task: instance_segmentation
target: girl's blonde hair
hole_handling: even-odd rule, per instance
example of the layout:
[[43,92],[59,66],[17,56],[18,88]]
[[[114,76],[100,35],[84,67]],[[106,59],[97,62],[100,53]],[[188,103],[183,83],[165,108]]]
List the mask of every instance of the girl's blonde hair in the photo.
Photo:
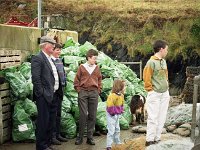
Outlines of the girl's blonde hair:
[[112,89],[112,93],[120,93],[124,94],[125,82],[126,81],[122,80],[117,79],[115,80],[114,81]]

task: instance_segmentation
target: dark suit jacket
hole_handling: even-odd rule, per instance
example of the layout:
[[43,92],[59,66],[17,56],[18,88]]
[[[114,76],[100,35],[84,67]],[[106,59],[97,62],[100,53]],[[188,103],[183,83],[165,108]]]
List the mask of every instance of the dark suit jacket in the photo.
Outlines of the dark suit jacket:
[[52,68],[51,65],[48,60],[44,53],[42,51],[36,55],[32,57],[31,64],[32,81],[33,85],[33,99],[36,100],[37,98],[42,96],[48,103],[51,103],[53,100],[54,91],[54,87],[55,81]]

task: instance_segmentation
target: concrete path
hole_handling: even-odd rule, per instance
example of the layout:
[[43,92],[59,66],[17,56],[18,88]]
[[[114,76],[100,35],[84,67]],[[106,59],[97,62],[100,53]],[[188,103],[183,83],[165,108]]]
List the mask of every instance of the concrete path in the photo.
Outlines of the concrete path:
[[[126,144],[122,145],[115,145],[113,148],[113,150],[125,150],[127,146],[130,148],[129,144],[131,145],[133,150],[158,150],[157,147],[160,145],[154,145],[150,148],[151,147],[145,147],[145,134],[140,134],[132,133],[131,128],[131,126],[129,130],[121,130],[121,142],[124,142],[124,140]],[[86,138],[84,138],[84,141],[82,145],[75,145],[75,139],[71,139],[67,142],[63,143],[59,146],[54,146],[59,150],[105,150],[106,148],[106,135],[102,135],[100,136],[96,136],[94,137],[96,145],[94,146],[93,146],[86,144]],[[179,144],[181,140],[182,142],[188,146],[193,146],[193,143],[190,142],[190,138],[189,137],[185,138],[175,134],[169,133],[166,134],[162,134],[161,140],[163,141],[159,144],[162,144],[163,142],[163,146],[169,145],[170,139],[174,141],[171,141],[171,145],[179,146],[182,144]],[[16,143],[8,142],[0,146],[0,150],[35,150],[35,143]],[[170,146],[169,146],[170,148],[164,148],[164,150],[171,150],[171,148]]]
[[[54,146],[59,150],[105,150],[106,148],[106,135],[103,135],[99,136],[94,136],[96,144],[97,145],[93,146],[86,144],[86,138],[84,138],[84,141],[82,145],[78,145],[78,146],[73,143],[75,143],[75,139],[71,139],[67,142],[59,146]],[[10,143],[6,143],[0,146],[0,150],[35,150],[35,143],[14,143],[8,142]],[[144,135],[142,134],[139,135],[131,132],[131,128],[128,130],[121,130],[121,137],[122,143],[124,140],[131,139],[132,139],[139,136]]]

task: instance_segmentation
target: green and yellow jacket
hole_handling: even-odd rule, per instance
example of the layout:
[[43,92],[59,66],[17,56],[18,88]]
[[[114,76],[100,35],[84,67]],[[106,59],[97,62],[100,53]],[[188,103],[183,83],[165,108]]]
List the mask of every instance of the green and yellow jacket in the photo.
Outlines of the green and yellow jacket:
[[151,57],[148,61],[144,69],[143,74],[144,85],[145,89],[147,92],[154,91],[160,93],[166,92],[167,91],[169,87],[168,80],[168,74],[167,65],[165,59],[161,59],[155,56],[151,56]]

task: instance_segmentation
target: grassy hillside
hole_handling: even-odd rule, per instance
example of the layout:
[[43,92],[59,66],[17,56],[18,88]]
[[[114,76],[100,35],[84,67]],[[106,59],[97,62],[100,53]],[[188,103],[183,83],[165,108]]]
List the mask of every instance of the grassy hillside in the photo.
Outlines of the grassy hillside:
[[[170,57],[174,57],[174,54],[184,51],[189,47],[195,47],[199,54],[198,46],[200,22],[200,0],[81,0],[77,1],[71,0],[42,0],[42,15],[57,14],[63,14],[66,18],[66,28],[69,30],[75,30],[79,32],[81,42],[85,42],[85,40],[89,40],[94,44],[101,48],[103,44],[104,50],[111,51],[115,48],[112,43],[121,43],[122,47],[125,46],[128,50],[128,55],[133,56],[139,52],[138,51],[145,55],[151,51],[151,43],[156,39],[160,38],[164,39],[170,43],[171,52]],[[37,17],[37,0],[8,0],[3,2],[2,1],[0,13],[1,14],[0,21],[1,23],[6,22],[11,14],[18,14],[27,15],[28,17],[21,18],[29,21]],[[27,4],[22,10],[17,7],[21,4]]]

